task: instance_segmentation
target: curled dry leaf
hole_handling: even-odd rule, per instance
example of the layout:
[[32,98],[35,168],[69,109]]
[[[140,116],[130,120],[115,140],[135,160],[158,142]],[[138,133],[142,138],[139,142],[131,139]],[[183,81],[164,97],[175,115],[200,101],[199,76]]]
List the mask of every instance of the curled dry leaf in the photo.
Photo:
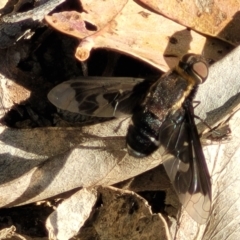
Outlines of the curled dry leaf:
[[92,224],[95,232],[96,232],[99,239],[110,239],[114,240],[121,239],[151,239],[154,235],[154,239],[171,239],[167,224],[164,218],[161,214],[153,214],[150,207],[145,199],[134,193],[130,191],[117,189],[112,187],[103,187],[98,189],[101,195],[102,204],[95,212],[93,216],[93,220]]
[[234,0],[226,1],[222,0],[214,1],[203,1],[199,0],[195,1],[178,1],[172,0],[168,1],[148,0],[139,0],[143,3],[160,13],[167,17],[176,21],[199,32],[218,37],[234,44],[238,45],[240,41],[239,30],[240,32],[240,24],[239,26],[240,17],[239,13],[240,9],[240,0]]
[[3,167],[1,173],[1,191],[5,191],[5,195],[0,197],[0,206],[11,206],[33,202],[51,197],[78,187],[85,187],[97,185],[110,185],[134,176],[154,167],[161,163],[161,155],[157,153],[143,160],[128,156],[125,146],[125,137],[127,126],[127,121],[123,122],[122,128],[120,132],[114,132],[119,126],[123,120],[117,120],[79,129],[81,128],[55,129],[57,128],[23,130],[19,131],[6,128],[2,128],[1,137],[3,144],[1,150]]
[[[82,40],[76,51],[75,55],[81,62],[88,58],[92,48],[107,48],[116,50],[135,57],[147,62],[152,65],[164,71],[176,65],[180,58],[188,52],[198,53],[200,54],[203,52],[205,56],[215,60],[221,59],[232,47],[228,44],[216,39],[207,38],[154,12],[131,0],[124,0],[118,1],[118,4],[111,0],[100,2],[85,0],[80,1],[85,12],[79,13],[74,11],[57,13],[45,17],[46,21],[53,27],[62,32],[78,38]],[[95,26],[97,30],[88,30],[86,22],[90,23]]]

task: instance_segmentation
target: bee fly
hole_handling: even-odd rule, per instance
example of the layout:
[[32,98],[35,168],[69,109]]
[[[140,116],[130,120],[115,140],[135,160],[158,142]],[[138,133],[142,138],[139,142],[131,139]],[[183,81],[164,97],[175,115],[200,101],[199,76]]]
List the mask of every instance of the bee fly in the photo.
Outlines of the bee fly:
[[209,217],[211,205],[211,188],[210,177],[194,120],[194,111],[192,102],[197,90],[199,84],[203,83],[206,79],[208,75],[208,65],[205,59],[199,55],[191,54],[187,54],[182,59],[177,66],[158,79],[149,80],[129,78],[98,78],[92,77],[67,81],[62,83],[51,90],[47,98],[56,106],[61,109],[81,114],[102,117],[121,117],[133,114],[132,119],[132,123],[129,127],[126,139],[127,143],[128,153],[136,157],[144,157],[149,155],[158,149],[161,151],[164,161],[164,167],[169,177],[184,208],[194,220],[200,224],[205,223]]

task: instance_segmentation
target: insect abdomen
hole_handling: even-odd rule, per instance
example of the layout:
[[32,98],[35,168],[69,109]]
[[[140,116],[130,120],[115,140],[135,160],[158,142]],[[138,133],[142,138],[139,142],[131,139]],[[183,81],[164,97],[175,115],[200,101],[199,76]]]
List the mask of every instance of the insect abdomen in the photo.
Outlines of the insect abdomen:
[[126,138],[128,150],[130,155],[132,155],[135,157],[142,157],[147,156],[154,152],[154,151],[158,149],[160,143],[158,140],[159,130],[162,124],[162,121],[156,116],[152,113],[148,111],[141,111],[139,112],[134,114],[132,118],[132,123],[129,127],[127,136]]

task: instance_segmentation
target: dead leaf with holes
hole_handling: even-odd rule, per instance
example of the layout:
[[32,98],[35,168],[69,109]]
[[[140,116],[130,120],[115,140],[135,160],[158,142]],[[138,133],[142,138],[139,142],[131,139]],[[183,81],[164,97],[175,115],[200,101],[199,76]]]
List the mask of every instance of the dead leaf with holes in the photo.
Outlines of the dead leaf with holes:
[[[200,34],[174,22],[157,13],[152,11],[132,0],[121,0],[116,3],[112,0],[102,1],[97,1],[82,0],[81,2],[84,12],[81,13],[73,11],[56,13],[51,16],[46,16],[45,19],[51,26],[62,32],[81,39],[81,42],[76,50],[75,57],[81,61],[86,60],[89,56],[91,50],[95,48],[107,48],[127,54],[142,60],[164,71],[176,65],[180,58],[189,51],[198,54],[204,53],[205,56],[216,61],[222,58],[233,46],[217,39],[200,35]],[[96,29],[87,29],[86,22],[92,24]]]

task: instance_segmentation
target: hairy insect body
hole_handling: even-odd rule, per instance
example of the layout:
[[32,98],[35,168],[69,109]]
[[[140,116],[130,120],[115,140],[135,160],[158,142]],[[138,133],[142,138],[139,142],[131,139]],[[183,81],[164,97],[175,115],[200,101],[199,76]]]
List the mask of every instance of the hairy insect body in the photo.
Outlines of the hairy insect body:
[[182,109],[182,105],[185,100],[188,97],[192,99],[197,87],[196,82],[194,86],[194,81],[184,78],[179,74],[178,69],[174,69],[162,77],[153,85],[149,91],[150,92],[146,98],[143,102],[141,110],[138,112],[133,114],[132,121],[132,125],[130,125],[129,130],[127,135],[127,139],[128,149],[130,154],[136,157],[143,157],[148,155],[157,150],[161,143],[160,139],[170,137],[167,135],[163,136],[161,128],[162,128],[162,123],[168,118],[174,123],[180,124],[181,121],[183,121],[184,110]]

